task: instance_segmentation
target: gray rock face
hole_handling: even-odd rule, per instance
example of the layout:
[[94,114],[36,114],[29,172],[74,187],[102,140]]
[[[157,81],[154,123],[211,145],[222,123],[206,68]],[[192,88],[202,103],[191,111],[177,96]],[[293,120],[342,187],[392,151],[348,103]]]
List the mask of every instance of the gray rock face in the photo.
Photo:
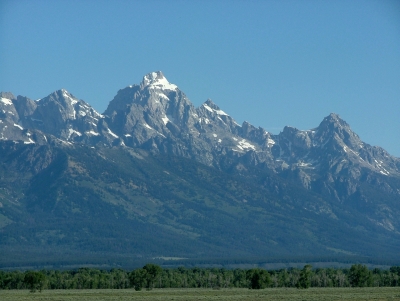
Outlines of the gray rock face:
[[[83,101],[78,99],[67,91],[63,89],[54,92],[47,97],[34,101],[26,97],[19,96],[16,98],[10,94],[2,93],[2,96],[0,105],[4,113],[3,132],[5,140],[23,141],[25,143],[47,143],[47,138],[51,139],[56,138],[68,143],[87,143],[90,145],[94,145],[98,143],[104,143],[107,145],[112,145],[121,139],[111,131],[103,120],[104,117]],[[35,131],[37,135],[31,135],[29,131]],[[15,128],[11,128],[11,123]]]
[[[218,167],[221,160],[221,156],[231,152],[234,158],[241,157],[249,151],[264,150],[268,152],[273,144],[271,137],[265,130],[245,125],[244,129],[231,117],[210,100],[206,101],[201,107],[195,108],[183,92],[176,85],[170,84],[161,72],[154,72],[145,76],[140,84],[127,87],[121,90],[110,103],[104,114],[111,130],[124,139],[124,144],[133,147],[141,147],[156,152],[165,152],[194,159],[205,164]],[[265,158],[265,153],[260,156]]]
[[28,129],[23,127],[22,124],[18,105],[14,105],[20,100],[27,102],[25,107],[20,109],[23,119],[25,111],[29,111],[31,108],[29,99],[21,97],[15,98],[14,94],[1,92],[0,95],[0,140],[7,140],[20,141],[26,144],[35,143],[35,141],[42,141],[44,137],[43,133],[38,132],[33,128]]
[[139,145],[155,137],[161,137],[165,139],[169,136],[177,136],[182,128],[189,128],[192,124],[191,116],[195,110],[193,106],[184,94],[174,85],[170,84],[160,72],[157,73],[152,73],[144,77],[141,84],[127,87],[119,91],[115,97],[110,103],[104,114],[108,116],[107,120],[111,129],[123,136],[128,137],[132,136],[137,139],[132,139],[126,138],[126,143],[134,145]]
[[95,136],[99,136],[98,127],[99,121],[103,117],[87,104],[83,101],[78,99],[64,89],[55,92],[44,98],[37,101],[37,107],[31,118],[38,122],[37,128],[46,133],[48,133],[60,139],[68,141],[75,141],[90,140],[90,137]]

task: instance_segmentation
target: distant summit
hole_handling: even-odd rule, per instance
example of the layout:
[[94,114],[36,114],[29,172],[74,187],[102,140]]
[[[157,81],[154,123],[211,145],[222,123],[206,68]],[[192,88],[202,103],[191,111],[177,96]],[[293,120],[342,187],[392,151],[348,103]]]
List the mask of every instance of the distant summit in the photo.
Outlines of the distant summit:
[[177,89],[177,86],[173,84],[170,84],[161,71],[156,71],[158,72],[152,72],[144,76],[142,81],[140,85],[141,89],[147,88],[150,89],[171,90],[173,90]]

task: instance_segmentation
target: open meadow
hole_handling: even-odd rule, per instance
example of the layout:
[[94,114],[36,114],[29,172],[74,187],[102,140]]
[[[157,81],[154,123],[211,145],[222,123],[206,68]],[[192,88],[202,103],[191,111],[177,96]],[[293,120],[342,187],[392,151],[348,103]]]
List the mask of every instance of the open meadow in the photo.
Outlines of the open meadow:
[[400,287],[373,287],[371,288],[313,288],[302,290],[291,288],[273,288],[261,290],[237,289],[222,289],[218,290],[208,289],[156,289],[149,291],[136,291],[132,289],[112,290],[108,289],[104,290],[99,289],[85,290],[45,290],[41,292],[31,293],[27,290],[4,290],[0,291],[0,300],[5,301],[39,300],[44,301],[50,300],[55,301],[88,300],[98,301],[102,300],[107,301],[116,300],[120,301],[129,300],[146,300],[150,301],[157,300],[242,300],[314,300],[318,301],[325,300],[400,300]]

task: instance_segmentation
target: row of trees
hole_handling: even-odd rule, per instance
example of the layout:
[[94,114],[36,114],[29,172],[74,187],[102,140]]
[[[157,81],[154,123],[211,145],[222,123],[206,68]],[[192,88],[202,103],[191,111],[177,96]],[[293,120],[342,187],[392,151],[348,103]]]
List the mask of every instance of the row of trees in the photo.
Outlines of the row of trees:
[[70,271],[45,270],[39,271],[0,271],[0,289],[29,289],[33,291],[45,289],[116,289],[133,288],[137,290],[157,288],[228,288],[235,287],[239,288],[262,289],[270,287],[295,287],[303,289],[310,287],[355,287],[378,286],[400,286],[400,267],[392,267],[388,270],[375,269],[370,270],[364,265],[357,264],[348,269],[321,268],[313,269],[311,265],[307,265],[302,269],[293,268],[268,271],[260,268],[248,269],[198,268],[188,268],[182,267],[171,269],[162,269],[159,265],[147,264],[142,268],[136,269],[130,272],[121,269],[101,270],[90,268],[82,268]]

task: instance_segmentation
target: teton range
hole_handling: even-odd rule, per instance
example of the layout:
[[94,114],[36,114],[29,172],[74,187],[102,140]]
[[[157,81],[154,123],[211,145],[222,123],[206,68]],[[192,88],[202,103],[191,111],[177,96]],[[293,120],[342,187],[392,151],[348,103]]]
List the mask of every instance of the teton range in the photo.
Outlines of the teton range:
[[0,266],[31,264],[128,263],[141,258],[168,257],[191,258],[229,258],[313,256],[365,256],[375,258],[397,258],[400,247],[400,159],[392,156],[383,149],[364,143],[338,115],[331,113],[316,128],[304,131],[286,126],[278,136],[244,122],[241,126],[209,99],[197,109],[176,85],[169,83],[160,71],[145,76],[140,84],[120,89],[103,114],[65,90],[59,90],[37,101],[3,92],[0,98]]

